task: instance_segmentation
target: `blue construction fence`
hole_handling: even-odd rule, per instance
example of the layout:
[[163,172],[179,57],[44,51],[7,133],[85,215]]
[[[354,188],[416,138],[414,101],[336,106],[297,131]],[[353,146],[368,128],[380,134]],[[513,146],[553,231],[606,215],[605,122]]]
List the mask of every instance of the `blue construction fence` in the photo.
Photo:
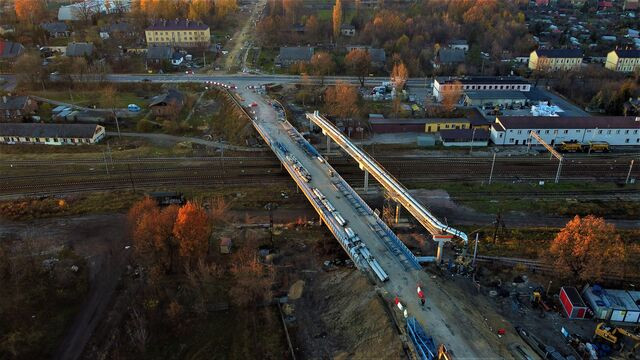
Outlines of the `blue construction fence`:
[[413,343],[415,347],[417,353],[421,360],[431,360],[437,358],[437,349],[434,341],[432,337],[431,338],[413,316],[407,319],[406,326],[407,332]]

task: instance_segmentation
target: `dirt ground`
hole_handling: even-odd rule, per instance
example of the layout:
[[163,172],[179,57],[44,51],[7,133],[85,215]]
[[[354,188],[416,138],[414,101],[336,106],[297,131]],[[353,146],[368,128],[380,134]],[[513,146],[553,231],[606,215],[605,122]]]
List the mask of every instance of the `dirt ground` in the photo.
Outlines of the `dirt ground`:
[[120,214],[105,214],[98,215],[45,219],[26,222],[12,222],[0,219],[0,238],[29,237],[35,240],[41,239],[48,242],[51,248],[58,249],[64,247],[70,247],[79,255],[86,259],[89,266],[89,275],[90,289],[87,299],[68,330],[55,356],[58,359],[75,359],[79,357],[92,333],[100,321],[108,305],[126,263],[127,253],[125,249],[126,230],[124,215]]
[[333,358],[338,359],[395,359],[405,357],[403,344],[384,302],[378,295],[374,287],[363,274],[356,270],[341,269],[334,271],[309,274],[305,281],[305,289],[301,298],[293,302],[296,321],[295,341],[299,352],[304,358],[315,359]]

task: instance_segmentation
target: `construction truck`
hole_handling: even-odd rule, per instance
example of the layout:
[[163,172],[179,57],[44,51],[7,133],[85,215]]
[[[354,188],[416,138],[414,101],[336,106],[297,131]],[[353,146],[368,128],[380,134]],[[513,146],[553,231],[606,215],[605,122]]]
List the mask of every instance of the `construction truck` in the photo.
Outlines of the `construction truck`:
[[624,337],[628,338],[634,342],[634,345],[629,352],[629,355],[634,355],[640,348],[640,328],[636,327],[634,331],[630,331],[623,328],[609,326],[603,322],[597,325],[595,330],[594,339],[597,340],[604,341],[610,344],[615,350],[622,351],[624,347]]

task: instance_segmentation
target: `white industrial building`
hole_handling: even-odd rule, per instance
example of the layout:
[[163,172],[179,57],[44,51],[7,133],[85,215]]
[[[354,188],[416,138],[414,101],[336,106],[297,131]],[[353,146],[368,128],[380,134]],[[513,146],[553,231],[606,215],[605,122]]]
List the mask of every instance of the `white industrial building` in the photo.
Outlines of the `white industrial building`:
[[532,86],[529,82],[522,78],[517,76],[507,76],[503,77],[487,76],[479,76],[475,77],[436,77],[433,86],[433,94],[437,101],[441,101],[445,93],[456,91],[461,94],[468,91],[473,91],[476,93],[486,91],[514,91],[529,92]]
[[33,144],[56,145],[70,145],[95,144],[105,137],[105,129],[102,125],[86,124],[54,124],[32,123],[0,123],[0,144]]
[[608,116],[580,117],[570,117],[498,116],[490,128],[490,140],[497,145],[526,145],[529,140],[530,131],[534,131],[546,142],[552,145],[566,141],[575,141],[586,144],[590,141],[604,141],[611,145],[629,145],[640,146],[640,117]]
[[131,0],[85,0],[68,5],[61,6],[58,10],[58,20],[63,21],[70,21],[83,20],[84,17],[99,13],[110,13],[125,12],[130,10]]

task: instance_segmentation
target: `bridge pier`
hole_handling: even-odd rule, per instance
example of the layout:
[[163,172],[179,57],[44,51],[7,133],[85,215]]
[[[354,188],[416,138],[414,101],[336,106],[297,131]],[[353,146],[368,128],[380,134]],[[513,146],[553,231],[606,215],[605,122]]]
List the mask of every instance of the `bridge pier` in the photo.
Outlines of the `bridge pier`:
[[438,240],[438,246],[436,256],[436,263],[438,264],[440,263],[442,259],[442,255],[443,251],[444,241],[442,240]]
[[368,193],[368,186],[369,178],[369,174],[367,170],[365,170],[364,173],[364,192],[365,194]]
[[331,151],[331,139],[328,135],[327,137],[327,140],[326,151],[328,155]]

